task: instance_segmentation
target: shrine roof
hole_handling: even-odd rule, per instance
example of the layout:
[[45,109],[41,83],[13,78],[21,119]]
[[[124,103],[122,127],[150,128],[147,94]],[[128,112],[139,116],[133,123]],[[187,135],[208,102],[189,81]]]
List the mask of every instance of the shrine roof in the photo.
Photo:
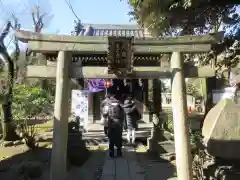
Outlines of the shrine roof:
[[[133,36],[136,38],[140,38],[144,37],[144,28],[142,28],[138,25],[134,25],[116,24],[82,24],[83,26],[80,36],[85,35],[83,34],[88,33],[89,36],[122,36],[126,37]],[[90,32],[85,32],[88,31]]]

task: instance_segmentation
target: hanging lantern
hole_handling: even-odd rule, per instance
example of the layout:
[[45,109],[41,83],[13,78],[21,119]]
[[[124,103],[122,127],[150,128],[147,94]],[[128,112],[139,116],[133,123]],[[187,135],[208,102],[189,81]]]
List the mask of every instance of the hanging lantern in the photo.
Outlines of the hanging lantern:
[[114,84],[110,81],[106,81],[104,84],[105,87],[109,87],[113,85]]
[[193,108],[190,106],[189,105],[188,112],[190,114],[194,113],[193,112]]

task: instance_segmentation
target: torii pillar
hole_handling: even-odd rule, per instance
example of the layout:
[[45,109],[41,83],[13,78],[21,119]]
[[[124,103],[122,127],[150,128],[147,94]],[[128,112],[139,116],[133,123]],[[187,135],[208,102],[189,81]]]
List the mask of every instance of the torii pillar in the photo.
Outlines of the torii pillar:
[[57,64],[56,81],[55,104],[54,110],[53,139],[53,143],[51,159],[50,180],[64,180],[67,174],[66,170],[67,160],[67,155],[68,127],[69,107],[70,87],[69,68],[71,61],[70,62],[71,56],[71,52],[64,51],[60,51],[58,54]]
[[172,106],[174,125],[174,138],[175,144],[176,160],[177,172],[178,180],[192,180],[192,161],[190,149],[189,127],[187,117],[187,109],[186,90],[185,79],[183,70],[183,66],[184,60],[181,52],[173,52],[172,55],[171,59],[172,77]]

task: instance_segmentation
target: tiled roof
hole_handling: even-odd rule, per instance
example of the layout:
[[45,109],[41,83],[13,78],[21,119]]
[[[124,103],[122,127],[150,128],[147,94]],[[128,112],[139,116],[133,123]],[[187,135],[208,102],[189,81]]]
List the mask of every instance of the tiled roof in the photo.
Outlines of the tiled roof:
[[127,25],[101,24],[83,24],[83,28],[80,34],[81,35],[96,36],[125,36],[123,37],[133,36],[136,38],[140,38],[144,37],[144,29],[137,25]]

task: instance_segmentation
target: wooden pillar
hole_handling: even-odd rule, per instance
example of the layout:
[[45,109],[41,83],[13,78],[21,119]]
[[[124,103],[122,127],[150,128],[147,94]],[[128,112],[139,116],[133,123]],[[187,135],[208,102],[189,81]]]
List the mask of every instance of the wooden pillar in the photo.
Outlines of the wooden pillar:
[[157,79],[153,79],[153,103],[155,104],[153,104],[156,111],[159,112],[161,111],[161,80]]
[[148,100],[149,93],[148,93],[149,91],[148,86],[149,88],[148,79],[144,79],[143,82],[143,118],[142,118],[144,122],[148,123],[149,121],[150,123],[149,108],[149,98]]
[[154,114],[157,115],[158,119],[157,117],[157,123],[159,127],[159,128],[163,129],[164,117],[163,118],[160,114],[162,111],[161,92],[162,94],[161,89],[161,80],[157,79],[153,79],[153,94],[152,98],[153,104]]
[[69,66],[70,62],[69,59],[71,55],[70,52],[60,51],[58,55],[57,65],[56,84],[55,100],[54,115],[54,123],[53,128],[54,126],[53,137],[53,143],[51,159],[51,163],[50,180],[64,180],[66,177],[66,162],[67,156],[68,126],[69,108],[67,108],[68,106],[70,94],[70,87],[69,70]]
[[171,66],[173,75],[172,82],[172,108],[173,112],[174,130],[175,149],[176,153],[176,158],[177,172],[178,180],[192,180],[192,160],[190,151],[190,147],[189,128],[187,118],[187,110],[186,89],[185,80],[183,72],[183,65],[184,59],[183,61],[182,53],[178,52],[173,52],[171,59]]
[[94,93],[88,93],[88,117],[89,123],[94,123]]

